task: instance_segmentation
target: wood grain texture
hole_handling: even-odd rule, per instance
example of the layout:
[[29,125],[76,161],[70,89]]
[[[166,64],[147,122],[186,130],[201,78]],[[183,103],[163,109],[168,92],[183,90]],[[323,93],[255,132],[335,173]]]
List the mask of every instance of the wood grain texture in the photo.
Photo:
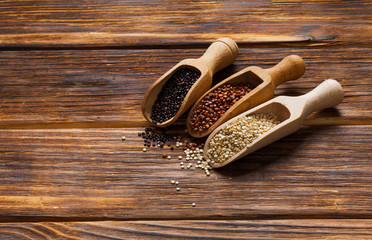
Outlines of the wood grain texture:
[[[257,46],[278,46],[282,45],[284,46],[293,45],[297,46],[314,44],[323,41],[316,41],[310,36],[294,36],[280,35],[258,34],[247,33],[245,34],[218,34],[214,33],[208,34],[181,34],[141,33],[114,33],[92,32],[87,33],[83,32],[75,33],[49,33],[9,34],[0,35],[0,50],[38,49],[105,49],[116,48],[120,49],[131,48],[135,48],[139,49],[146,48],[200,48],[207,47],[212,42],[222,36],[227,36],[236,40],[239,44],[252,47]],[[327,44],[325,41],[323,44]]]
[[[102,1],[0,0],[0,239],[209,239],[286,238],[309,239],[371,239],[372,229],[372,179],[371,150],[372,134],[371,101],[372,5],[370,0],[347,1],[323,0],[190,1]],[[290,54],[301,55],[307,64],[307,71],[301,79],[281,85],[274,94],[295,96],[306,93],[328,77],[339,80],[345,91],[345,101],[335,108],[312,114],[299,131],[207,176],[199,169],[179,169],[179,148],[172,153],[167,149],[151,149],[142,153],[142,140],[137,135],[147,124],[139,109],[145,91],[155,80],[181,60],[200,57],[212,41],[227,35],[238,42],[241,52],[235,63],[214,76],[214,84],[248,66],[271,67]],[[170,129],[172,133],[186,137],[183,117]],[[173,179],[180,181],[178,193],[169,181]],[[172,154],[172,159],[162,159],[161,153]],[[124,135],[128,138],[124,143],[120,138]]]
[[[206,49],[172,49],[160,50],[108,50],[74,51],[63,50],[59,51],[14,51],[2,52],[0,59],[0,127],[4,128],[83,127],[113,127],[144,126],[146,122],[142,115],[140,108],[142,99],[146,90],[155,80],[181,60],[187,58],[199,58]],[[277,48],[243,49],[233,65],[217,73],[214,78],[214,84],[246,67],[254,65],[264,68],[270,68],[290,54],[296,54],[302,57],[307,65],[307,70],[301,79],[280,85],[275,92],[276,95],[301,95],[311,90],[326,78],[333,78],[340,81],[345,91],[345,101],[334,109],[329,109],[311,116],[305,124],[361,124],[371,123],[371,93],[372,85],[370,79],[371,74],[370,61],[371,47],[347,48]],[[185,117],[177,123],[185,125]]]
[[[195,40],[200,43],[206,40],[211,41],[215,39],[215,34],[226,35],[235,39],[242,44],[263,43],[268,46],[277,43],[295,43],[304,41],[308,44],[328,44],[351,45],[371,45],[371,37],[372,33],[370,13],[372,6],[369,0],[359,1],[315,0],[311,1],[269,1],[265,0],[249,1],[232,0],[228,1],[201,1],[180,0],[175,4],[170,1],[96,1],[79,1],[67,2],[38,0],[40,1],[2,0],[0,8],[0,42],[2,47],[34,48],[57,47],[119,47],[162,46],[169,44],[184,45],[189,45]],[[172,37],[166,36],[171,33]]]
[[219,221],[203,220],[181,221],[115,221],[79,222],[47,222],[25,223],[0,223],[0,235],[4,237],[8,240],[15,239],[19,240],[22,239],[351,239],[371,239],[372,235],[372,220],[338,219],[298,219],[294,220],[260,220],[238,221]]
[[[0,219],[50,218],[81,219],[241,219],[280,217],[308,217],[313,218],[356,217],[365,218],[372,217],[371,180],[372,172],[371,157],[372,125],[364,126],[317,126],[307,127],[242,159],[215,171],[208,177],[199,169],[181,169],[177,157],[183,150],[177,149],[172,152],[168,149],[149,149],[146,153],[142,152],[142,140],[136,133],[142,129],[92,129],[0,130]],[[176,191],[176,187],[169,182],[173,179],[179,181],[180,192]],[[171,133],[185,135],[182,129],[173,129]],[[162,153],[170,154],[172,159],[161,158]],[[120,138],[124,135],[128,138],[124,143]],[[192,207],[192,202],[196,202],[196,207]]]

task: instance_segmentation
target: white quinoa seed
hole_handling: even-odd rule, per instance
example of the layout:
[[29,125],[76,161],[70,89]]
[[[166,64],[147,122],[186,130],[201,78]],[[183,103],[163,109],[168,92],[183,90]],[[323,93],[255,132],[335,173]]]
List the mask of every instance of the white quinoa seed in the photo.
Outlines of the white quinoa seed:
[[126,137],[124,136],[122,136],[122,141],[125,141],[126,139]]
[[231,157],[243,149],[247,145],[251,143],[260,136],[275,126],[280,123],[278,116],[271,113],[268,114],[264,113],[259,113],[248,116],[243,116],[232,122],[223,128],[211,139],[210,143],[210,147],[207,153],[209,157],[212,161],[208,161],[208,165],[217,162],[223,162]]
[[148,150],[145,148],[143,148],[143,152],[146,152]]

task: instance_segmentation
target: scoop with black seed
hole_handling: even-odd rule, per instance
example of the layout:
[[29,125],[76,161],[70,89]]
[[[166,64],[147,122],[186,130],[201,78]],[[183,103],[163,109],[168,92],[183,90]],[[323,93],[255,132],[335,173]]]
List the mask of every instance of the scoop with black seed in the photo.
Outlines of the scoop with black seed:
[[145,94],[142,104],[142,112],[146,120],[159,127],[164,127],[168,126],[178,119],[182,114],[196,102],[198,98],[204,94],[212,86],[212,78],[215,73],[231,64],[236,58],[238,54],[238,46],[232,39],[225,37],[219,39],[212,43],[203,55],[197,59],[186,59],[181,61],[152,84]]

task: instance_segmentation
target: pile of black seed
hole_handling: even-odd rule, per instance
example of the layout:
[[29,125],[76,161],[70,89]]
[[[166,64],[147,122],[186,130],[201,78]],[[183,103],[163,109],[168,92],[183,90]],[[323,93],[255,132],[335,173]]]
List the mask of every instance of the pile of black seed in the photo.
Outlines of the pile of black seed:
[[200,76],[202,74],[198,71],[193,69],[187,68],[183,68],[176,71],[168,80],[163,87],[156,100],[153,106],[152,111],[150,117],[154,123],[161,123],[166,121],[174,117],[178,111],[185,97],[192,86]]
[[166,142],[171,140],[171,137],[167,134],[166,133],[166,129],[157,129],[149,127],[147,127],[144,132],[138,132],[138,136],[141,136],[144,140],[144,146],[147,147],[158,147],[163,148],[166,143]]

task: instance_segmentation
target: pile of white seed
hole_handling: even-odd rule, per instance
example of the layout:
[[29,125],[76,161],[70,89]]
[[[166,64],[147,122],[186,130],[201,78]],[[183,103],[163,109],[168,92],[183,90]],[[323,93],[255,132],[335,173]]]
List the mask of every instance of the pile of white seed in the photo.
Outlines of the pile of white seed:
[[251,143],[260,136],[275,126],[280,123],[278,116],[271,113],[268,114],[264,113],[255,114],[241,117],[227,125],[223,128],[211,139],[210,143],[210,147],[207,153],[210,159],[215,162],[223,162],[230,158]]
[[[184,152],[186,156],[186,161],[196,161],[195,168],[199,168],[203,170],[207,176],[210,176],[210,171],[209,171],[211,168],[210,164],[213,164],[214,162],[208,159],[209,160],[205,160],[203,156],[203,149],[195,148],[195,150],[188,149],[184,150]],[[192,164],[190,162],[189,165],[186,167],[188,168],[192,167]],[[181,167],[182,169],[182,164]]]

